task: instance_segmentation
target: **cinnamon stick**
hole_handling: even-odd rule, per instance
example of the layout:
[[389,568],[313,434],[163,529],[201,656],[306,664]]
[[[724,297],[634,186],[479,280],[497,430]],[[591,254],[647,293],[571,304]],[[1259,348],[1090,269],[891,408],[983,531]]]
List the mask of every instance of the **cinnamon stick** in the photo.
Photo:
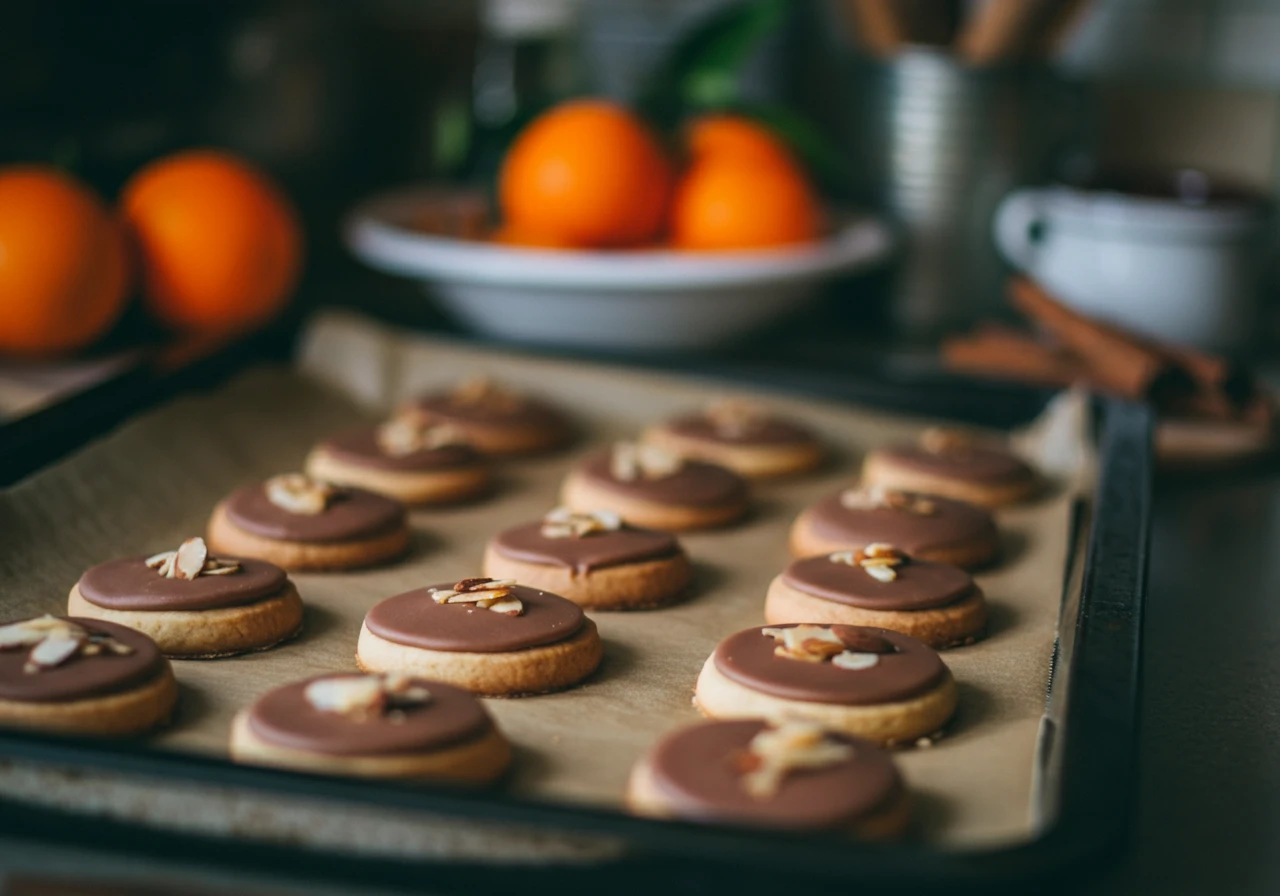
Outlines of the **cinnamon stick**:
[[943,364],[952,370],[1052,387],[1065,387],[1088,379],[1087,372],[1078,359],[1059,346],[1051,345],[1029,334],[999,325],[986,325],[973,333],[944,340],[941,347]]
[[1088,370],[1090,380],[1103,390],[1134,399],[1149,397],[1156,387],[1178,377],[1179,371],[1166,358],[1134,337],[1114,327],[1094,320],[1065,307],[1027,277],[1019,275],[1011,278],[1008,285],[1008,293],[1014,307],[1050,333],[1065,347],[1078,357]]

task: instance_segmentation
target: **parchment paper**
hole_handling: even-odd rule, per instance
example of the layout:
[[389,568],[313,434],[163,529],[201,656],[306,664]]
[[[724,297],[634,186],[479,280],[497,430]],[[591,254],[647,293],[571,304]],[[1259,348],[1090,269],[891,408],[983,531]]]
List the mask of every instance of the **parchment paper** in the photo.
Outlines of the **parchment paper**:
[[[555,504],[559,481],[577,458],[602,442],[635,434],[642,425],[718,396],[752,394],[710,382],[563,361],[522,358],[397,332],[355,317],[333,314],[319,317],[304,341],[298,369],[258,369],[209,394],[184,398],[130,422],[113,434],[0,495],[0,569],[5,616],[64,611],[66,594],[84,568],[116,556],[171,548],[202,529],[213,502],[240,483],[299,468],[308,447],[330,431],[374,415],[420,390],[480,373],[559,402],[576,414],[585,436],[573,449],[554,457],[503,464],[498,494],[481,504],[412,513],[417,537],[410,556],[389,568],[351,573],[294,575],[307,607],[304,635],[280,649],[233,659],[174,663],[182,689],[179,716],[157,741],[165,747],[222,755],[234,711],[274,685],[326,671],[350,669],[363,612],[381,598],[429,583],[479,574],[484,540],[497,529],[538,517]],[[766,401],[816,427],[839,454],[819,476],[757,487],[754,512],[746,522],[724,530],[682,536],[699,572],[690,600],[661,612],[593,613],[606,644],[600,672],[579,688],[535,698],[486,701],[518,750],[518,762],[503,788],[524,796],[618,807],[630,765],[660,733],[700,718],[691,705],[692,685],[704,659],[722,637],[760,623],[766,584],[788,561],[785,533],[803,506],[854,480],[862,452],[878,443],[913,437],[927,421],[773,394]],[[992,605],[988,640],[944,654],[960,687],[960,712],[943,739],[930,748],[898,751],[897,758],[917,801],[917,836],[944,847],[965,849],[1019,840],[1031,834],[1034,756],[1063,585],[1071,502],[1086,477],[1078,405],[1061,406],[1019,443],[1070,474],[1043,500],[999,513],[1005,560],[978,578]],[[466,854],[465,846],[414,834],[407,820],[360,817],[361,837],[326,831],[341,810],[240,794],[183,797],[129,790],[130,782],[91,776],[68,780],[9,766],[0,772],[0,793],[244,836],[284,837],[388,851]],[[573,854],[575,848],[551,849],[544,844],[533,852],[544,857]]]

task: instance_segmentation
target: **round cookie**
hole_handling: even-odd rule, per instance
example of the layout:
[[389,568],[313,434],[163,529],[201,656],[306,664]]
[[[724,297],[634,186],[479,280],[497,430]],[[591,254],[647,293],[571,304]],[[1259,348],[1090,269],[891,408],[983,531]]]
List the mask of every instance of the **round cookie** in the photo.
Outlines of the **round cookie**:
[[602,508],[612,511],[634,526],[671,531],[679,531],[720,526],[738,519],[748,511],[749,502],[748,485],[739,475],[721,466],[698,460],[687,460],[656,446],[621,442],[609,450],[589,456],[570,473],[562,486],[561,502],[573,511],[588,512]]
[[877,542],[893,544],[914,558],[959,566],[968,569],[984,566],[994,561],[999,551],[999,539],[994,519],[988,511],[965,502],[945,498],[873,487],[846,489],[828,496],[805,510],[796,518],[790,533],[790,548],[793,556],[802,557],[860,549]]
[[953,676],[934,650],[916,639],[888,630],[857,626],[804,624],[746,629],[722,641],[703,665],[695,690],[695,703],[704,714],[715,719],[762,718],[778,723],[798,719],[886,745],[910,743],[938,732],[953,715],[958,695]]
[[864,460],[861,480],[868,485],[953,498],[983,507],[998,508],[1021,502],[1033,496],[1043,486],[1040,477],[1029,465],[1006,448],[978,441],[963,434],[937,429],[925,431],[918,444],[898,444],[871,451]]
[[557,595],[504,580],[476,578],[410,591],[381,601],[367,612],[357,644],[357,663],[365,672],[397,672],[445,682],[475,693],[492,696],[513,696],[544,693],[570,687],[590,675],[600,664],[603,648],[595,624],[585,616],[578,605]]
[[644,442],[659,446],[682,456],[716,463],[750,479],[780,477],[809,471],[822,463],[825,453],[822,445],[811,431],[793,421],[773,415],[754,403],[741,401],[714,402],[701,412],[679,416],[649,428],[644,435]]
[[260,483],[239,488],[216,506],[208,525],[207,540],[212,550],[226,555],[261,558],[288,570],[328,570],[360,568],[384,563],[401,555],[409,545],[410,533],[403,504],[390,498],[361,488],[332,485],[301,474],[284,474]]
[[909,635],[937,649],[975,642],[985,630],[988,609],[983,593],[969,574],[955,566],[913,559],[889,545],[873,544],[860,551],[846,551],[795,560],[771,582],[766,598],[765,619],[771,624],[807,622],[879,627]]
[[139,556],[109,561],[86,570],[68,596],[68,611],[71,615],[102,620],[135,629],[151,637],[166,656],[186,658],[212,658],[268,649],[299,634],[304,612],[298,592],[281,568],[257,559],[232,560],[210,556],[202,538],[191,538],[177,549],[148,558]]
[[98,619],[45,615],[0,626],[0,724],[55,732],[88,735],[134,735],[157,726],[169,719],[177,698],[177,688],[171,666],[151,639],[141,632]]
[[808,722],[788,722],[776,727],[760,719],[704,722],[667,734],[635,765],[628,784],[627,803],[634,813],[657,817],[805,831],[837,830],[865,839],[890,839],[903,834],[909,822],[910,808],[904,785],[891,757],[872,743],[841,733],[826,732]]
[[489,487],[491,479],[489,467],[484,458],[474,447],[466,443],[456,428],[445,424],[429,424],[414,414],[404,414],[378,426],[355,428],[338,433],[319,443],[310,453],[306,462],[306,473],[317,480],[366,489],[412,505],[451,503],[482,495]]
[[569,420],[557,409],[542,401],[501,387],[486,377],[476,377],[462,382],[451,389],[421,396],[406,405],[406,409],[424,415],[430,422],[447,423],[455,427],[481,452],[494,456],[506,456],[536,454],[563,446],[572,438],[573,430]]
[[530,587],[558,594],[586,608],[605,610],[645,609],[667,605],[679,599],[693,579],[693,567],[675,537],[668,533],[625,525],[617,515],[604,510],[579,515],[560,507],[539,521],[507,529],[492,537],[485,550],[484,575],[497,579],[514,579]]
[[286,767],[303,771],[387,779],[439,779],[482,784],[496,779],[511,763],[511,748],[481,703],[468,692],[443,683],[399,675],[338,674],[317,677],[275,688],[238,713],[233,721],[230,744],[231,757],[238,762]]

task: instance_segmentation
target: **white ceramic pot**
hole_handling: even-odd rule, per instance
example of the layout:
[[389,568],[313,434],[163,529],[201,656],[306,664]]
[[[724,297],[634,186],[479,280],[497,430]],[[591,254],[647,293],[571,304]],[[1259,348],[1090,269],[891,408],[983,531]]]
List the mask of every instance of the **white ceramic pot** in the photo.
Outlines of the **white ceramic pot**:
[[1214,201],[1194,206],[1174,199],[1057,187],[1017,190],[1004,199],[994,218],[994,240],[1009,262],[1034,277],[1050,292],[1085,313],[1158,338],[1220,350],[1235,350],[1248,344],[1255,323],[1266,218],[1259,206],[1245,201]]
[[826,278],[863,269],[886,257],[892,242],[888,227],[867,216],[850,217],[827,238],[809,245],[756,252],[699,253],[658,250],[600,252],[527,249],[425,233],[410,226],[415,210],[439,198],[433,191],[409,189],[364,203],[349,220],[345,239],[355,255],[375,269],[420,280],[427,292],[461,322],[478,331],[511,341],[615,350],[664,350],[709,345],[736,337],[800,306]]

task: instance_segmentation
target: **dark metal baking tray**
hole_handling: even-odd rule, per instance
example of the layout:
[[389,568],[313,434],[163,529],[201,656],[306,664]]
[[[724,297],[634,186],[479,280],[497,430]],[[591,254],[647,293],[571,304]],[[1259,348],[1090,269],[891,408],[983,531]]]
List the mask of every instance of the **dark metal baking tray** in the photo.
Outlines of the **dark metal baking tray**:
[[[140,825],[0,800],[0,831],[10,838],[37,838],[122,853],[362,886],[453,891],[483,887],[649,890],[658,886],[677,892],[732,887],[753,891],[814,885],[892,886],[898,891],[924,887],[1019,889],[1032,882],[1061,882],[1092,870],[1121,850],[1129,832],[1135,778],[1140,656],[1150,508],[1152,413],[1143,405],[1110,400],[1097,402],[1100,467],[1076,619],[1066,635],[1075,639],[1068,669],[1055,663],[1048,696],[1069,679],[1066,709],[1069,733],[1046,726],[1042,760],[1057,764],[1057,811],[1033,840],[1014,846],[951,853],[917,843],[873,846],[825,836],[801,836],[635,818],[619,812],[514,799],[508,796],[320,777],[111,742],[0,731],[0,759],[110,772],[146,779],[163,789],[168,781],[247,789],[614,839],[627,843],[626,857],[601,863],[529,867],[391,860],[158,830]],[[126,387],[106,383],[89,400],[51,409],[0,430],[0,481],[10,482],[150,405],[188,389],[207,387],[254,362],[288,355],[291,330],[279,328],[161,378],[133,375]],[[683,362],[653,359],[633,363],[915,414],[1011,425],[1028,419],[1044,401],[1044,393],[934,376],[927,383],[879,376],[839,376],[725,361]]]

